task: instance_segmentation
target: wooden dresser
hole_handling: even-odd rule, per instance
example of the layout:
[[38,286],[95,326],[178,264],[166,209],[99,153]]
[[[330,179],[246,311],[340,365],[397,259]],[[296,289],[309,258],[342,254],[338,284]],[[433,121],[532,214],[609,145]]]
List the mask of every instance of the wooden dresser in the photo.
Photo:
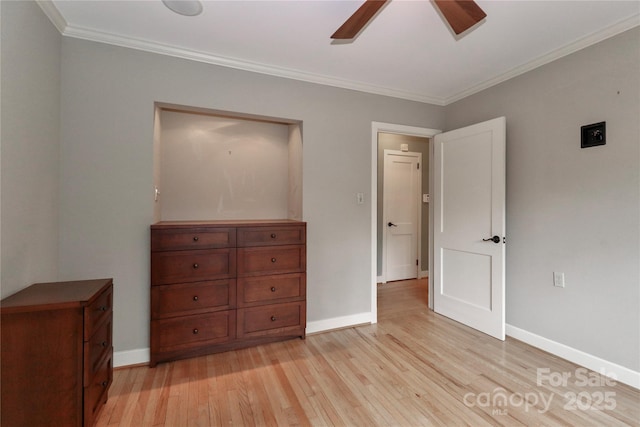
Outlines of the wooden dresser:
[[1,402],[0,423],[5,426],[92,426],[97,413],[106,401],[112,380],[112,304],[113,286],[112,279],[78,281],[35,284],[0,301],[1,359],[0,363],[1,383]]
[[152,367],[161,362],[218,352],[296,337],[305,338],[306,318],[306,223],[292,220],[269,220],[261,221],[245,220],[241,221],[166,221],[151,225],[151,306],[150,363]]

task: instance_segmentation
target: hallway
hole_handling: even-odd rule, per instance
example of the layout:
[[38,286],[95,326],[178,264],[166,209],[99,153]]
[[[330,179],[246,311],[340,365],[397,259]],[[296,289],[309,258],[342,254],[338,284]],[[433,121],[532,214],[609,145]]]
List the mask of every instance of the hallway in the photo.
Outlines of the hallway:
[[378,283],[378,320],[381,321],[413,313],[428,311],[428,278],[417,279],[389,282],[382,284]]

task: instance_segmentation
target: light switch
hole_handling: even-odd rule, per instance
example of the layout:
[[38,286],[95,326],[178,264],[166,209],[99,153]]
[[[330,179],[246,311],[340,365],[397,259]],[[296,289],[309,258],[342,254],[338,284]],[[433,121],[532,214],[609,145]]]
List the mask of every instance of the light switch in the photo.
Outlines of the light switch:
[[357,200],[357,204],[364,204],[364,193],[357,193],[356,195]]
[[560,272],[554,272],[553,275],[554,282],[554,286],[564,288],[565,286],[565,280],[564,273]]
[[430,201],[430,195],[428,194],[423,194],[422,196],[424,204],[425,203],[429,203]]

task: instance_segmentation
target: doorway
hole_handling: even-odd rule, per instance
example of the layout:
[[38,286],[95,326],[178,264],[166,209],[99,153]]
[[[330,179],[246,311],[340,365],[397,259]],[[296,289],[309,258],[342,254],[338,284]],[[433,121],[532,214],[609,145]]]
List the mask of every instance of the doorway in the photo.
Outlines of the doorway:
[[[434,203],[429,203],[429,247],[439,254],[436,262],[433,252],[429,254],[428,265],[434,276],[434,280],[429,280],[428,289],[429,308],[434,310],[434,286],[438,287],[439,297],[436,311],[461,323],[503,340],[505,327],[505,272],[504,265],[505,247],[505,161],[506,119],[502,117],[444,133],[436,130],[373,122],[372,127],[372,188],[378,175],[378,152],[375,148],[381,131],[399,134],[417,135],[435,138],[429,149],[429,173],[434,177],[429,182],[429,194],[434,194]],[[371,322],[376,323],[378,318],[376,269],[377,245],[372,244],[371,307]],[[483,257],[466,256],[462,245],[467,244],[487,246],[487,241],[496,245]],[[484,220],[464,219],[469,215],[478,215],[478,198],[469,196],[470,191],[475,194],[479,184],[483,191],[477,191],[485,202],[490,201],[490,209],[480,209]],[[377,192],[372,190],[372,236],[375,242],[378,236]],[[434,245],[434,211],[438,214],[438,245]],[[479,316],[459,315],[475,304]],[[466,227],[455,227],[455,221],[441,221],[445,218],[462,219]],[[457,232],[477,223],[481,225],[465,233]],[[460,275],[459,271],[474,270],[472,275]],[[456,238],[445,241],[451,230]],[[443,157],[443,148],[446,144],[447,155]],[[468,169],[469,164],[476,165],[473,170]],[[447,255],[448,260],[441,259],[443,254]],[[483,174],[471,173],[482,170]],[[443,280],[443,271],[447,277]],[[439,167],[434,170],[434,163]],[[484,170],[489,164],[488,172]]]
[[[425,144],[428,140],[442,131],[432,129],[376,122],[372,122],[372,187],[371,191],[372,197],[372,236],[373,242],[371,256],[372,263],[371,282],[371,322],[376,324],[378,315],[377,300],[377,284],[381,276],[382,254],[380,248],[382,244],[382,225],[381,220],[383,216],[382,207],[378,195],[381,190],[382,182],[379,178],[379,172],[384,167],[382,154],[380,154],[379,139],[381,135],[385,138],[394,138],[401,137],[416,138],[415,141],[421,141],[428,147],[426,151],[427,155],[423,157],[425,172],[430,170],[431,157],[429,154],[432,150],[432,144]],[[430,228],[428,218],[432,216],[430,204],[421,202],[421,207],[425,210],[424,223],[421,229],[425,236],[424,254],[417,258],[421,259],[419,273],[422,278],[429,271],[432,257],[428,250],[432,243]],[[431,184],[427,183],[422,189],[422,193],[429,194]],[[398,146],[392,146],[387,148],[395,148],[402,151],[399,143]],[[429,292],[429,307],[432,307],[431,300],[431,292]],[[425,179],[429,174],[425,173]]]

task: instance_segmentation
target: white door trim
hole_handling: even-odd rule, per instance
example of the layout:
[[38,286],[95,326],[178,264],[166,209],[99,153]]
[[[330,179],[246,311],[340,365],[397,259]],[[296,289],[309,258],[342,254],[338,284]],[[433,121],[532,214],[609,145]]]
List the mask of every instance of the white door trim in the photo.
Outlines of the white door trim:
[[[377,162],[378,146],[378,133],[381,132],[415,136],[431,138],[443,131],[440,130],[380,122],[372,122],[371,157],[371,248],[371,271],[370,275],[371,289],[371,323],[377,323],[377,184],[378,166]],[[429,307],[432,308],[432,285],[430,280],[429,287]],[[430,203],[429,227],[432,231],[432,218],[431,205]],[[430,163],[429,172],[430,178],[432,174],[432,156],[430,155]],[[430,231],[429,236],[429,247],[432,248],[432,234]],[[429,264],[429,271],[431,271],[432,255],[430,255]],[[429,178],[430,188],[432,184],[432,179]],[[433,144],[429,144],[431,153]]]
[[[422,269],[421,262],[421,247],[420,243],[421,229],[422,213],[421,202],[418,202],[417,207],[417,237],[416,235],[417,253],[418,265],[416,266],[417,272],[416,277],[419,277]],[[388,259],[387,254],[387,233],[383,232],[382,235],[382,256],[381,260],[382,268],[382,283],[386,283],[387,279],[387,263]],[[417,158],[419,164],[422,163],[422,153],[396,150],[384,149],[385,161],[387,154],[401,156]],[[382,221],[383,225],[383,230],[385,230],[384,225],[389,219],[387,209],[383,199],[383,217]],[[419,185],[415,194],[416,199],[420,200],[421,188]],[[419,177],[421,178],[424,167],[419,171]],[[420,178],[419,184],[422,182]]]

